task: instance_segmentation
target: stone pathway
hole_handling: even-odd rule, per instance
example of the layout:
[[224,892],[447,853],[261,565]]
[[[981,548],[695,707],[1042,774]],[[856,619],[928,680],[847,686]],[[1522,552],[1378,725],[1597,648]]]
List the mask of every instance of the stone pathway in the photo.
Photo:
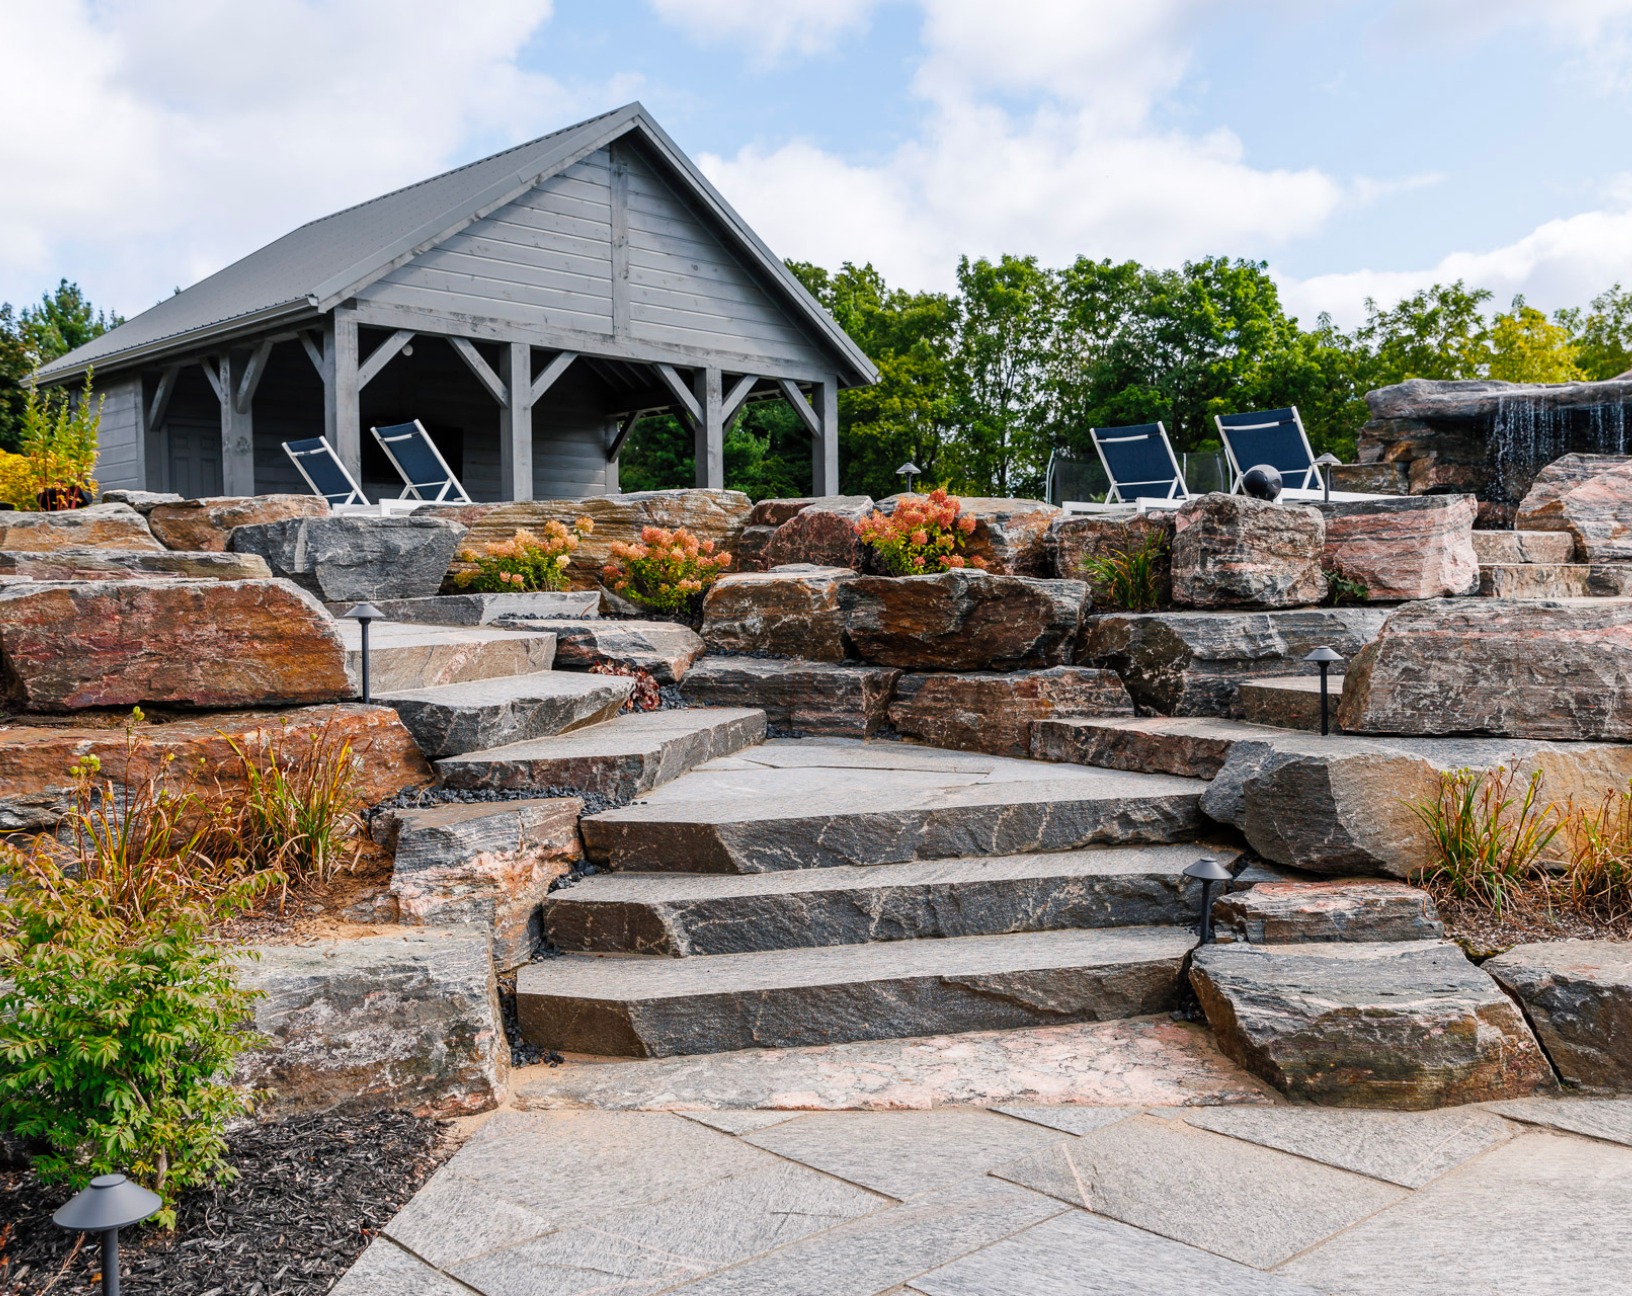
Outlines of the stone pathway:
[[1417,1113],[1364,1112],[1270,1105],[1220,1107],[1060,1106],[946,1107],[916,1111],[505,1111],[488,1120],[370,1247],[333,1296],[393,1291],[412,1296],[883,1296],[1190,1296],[1621,1296],[1632,1261],[1632,1238],[1618,1223],[1632,1207],[1632,1101],[1536,1100]]

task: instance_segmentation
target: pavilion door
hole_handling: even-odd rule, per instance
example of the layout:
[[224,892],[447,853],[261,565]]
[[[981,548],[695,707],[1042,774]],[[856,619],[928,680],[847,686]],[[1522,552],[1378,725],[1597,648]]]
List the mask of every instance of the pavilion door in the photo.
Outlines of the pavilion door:
[[173,419],[168,421],[166,428],[168,451],[168,489],[190,499],[221,495],[223,489],[221,454],[221,429],[218,421],[192,421]]

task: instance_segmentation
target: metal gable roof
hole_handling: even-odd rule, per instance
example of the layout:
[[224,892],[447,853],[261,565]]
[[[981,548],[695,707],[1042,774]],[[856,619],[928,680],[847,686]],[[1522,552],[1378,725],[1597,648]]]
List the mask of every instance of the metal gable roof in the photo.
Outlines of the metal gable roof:
[[771,277],[800,316],[819,331],[848,362],[862,382],[877,379],[871,362],[739,217],[637,102],[309,223],[206,278],[41,369],[39,377],[48,382],[79,376],[89,365],[124,366],[207,345],[219,337],[284,318],[312,317],[331,308],[395,267],[621,135],[637,128],[694,190],[696,197],[726,226],[739,250]]

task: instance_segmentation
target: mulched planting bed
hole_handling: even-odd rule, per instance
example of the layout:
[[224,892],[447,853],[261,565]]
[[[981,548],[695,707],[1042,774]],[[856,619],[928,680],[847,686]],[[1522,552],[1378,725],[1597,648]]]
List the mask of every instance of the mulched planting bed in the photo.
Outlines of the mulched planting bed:
[[1449,936],[1464,948],[1471,958],[1481,961],[1520,944],[1571,939],[1632,940],[1632,917],[1613,921],[1595,918],[1571,909],[1548,909],[1536,903],[1520,902],[1499,915],[1475,901],[1459,897],[1447,887],[1430,882],[1426,884]]
[[[196,1191],[181,1199],[177,1230],[167,1233],[148,1225],[120,1234],[125,1296],[318,1296],[327,1293],[373,1238],[456,1148],[450,1125],[399,1113],[293,1119],[246,1127],[229,1137],[229,1160],[240,1176],[217,1189]],[[0,1296],[78,1296],[99,1291],[100,1248],[95,1238],[80,1239],[55,1227],[49,1218],[71,1194],[61,1185],[41,1186],[30,1170],[0,1168]]]

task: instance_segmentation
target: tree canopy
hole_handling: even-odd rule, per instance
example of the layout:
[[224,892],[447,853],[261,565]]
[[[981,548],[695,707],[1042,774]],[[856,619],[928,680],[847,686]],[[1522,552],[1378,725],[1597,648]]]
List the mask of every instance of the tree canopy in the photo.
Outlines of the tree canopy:
[[0,449],[16,450],[19,445],[27,379],[37,368],[75,349],[121,323],[123,317],[95,309],[77,284],[62,278],[56,290],[43,294],[39,304],[15,310],[10,303],[0,304]]

